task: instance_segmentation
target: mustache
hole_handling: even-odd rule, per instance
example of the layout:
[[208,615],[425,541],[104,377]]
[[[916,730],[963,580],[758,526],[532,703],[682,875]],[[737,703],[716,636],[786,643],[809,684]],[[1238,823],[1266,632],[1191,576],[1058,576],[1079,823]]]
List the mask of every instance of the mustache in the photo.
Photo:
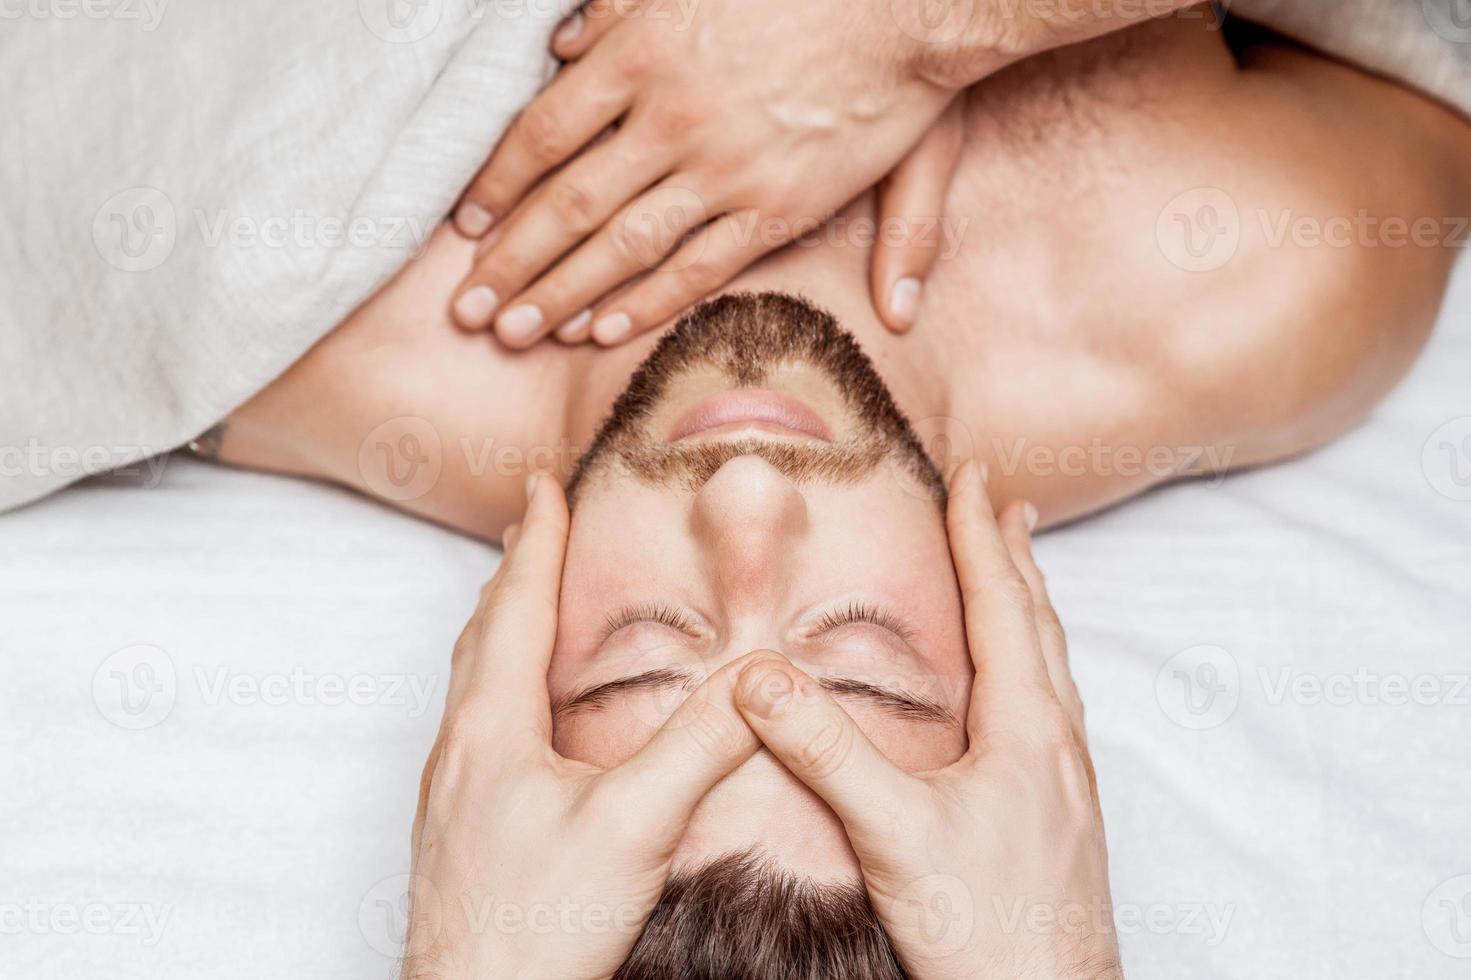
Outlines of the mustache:
[[820,445],[749,437],[688,444],[658,442],[645,438],[620,441],[614,454],[619,466],[635,479],[657,486],[679,485],[689,492],[696,492],[729,461],[740,456],[754,456],[762,459],[794,483],[822,482],[837,485],[853,484],[872,473],[891,453],[891,448],[882,440],[870,437],[846,442]]

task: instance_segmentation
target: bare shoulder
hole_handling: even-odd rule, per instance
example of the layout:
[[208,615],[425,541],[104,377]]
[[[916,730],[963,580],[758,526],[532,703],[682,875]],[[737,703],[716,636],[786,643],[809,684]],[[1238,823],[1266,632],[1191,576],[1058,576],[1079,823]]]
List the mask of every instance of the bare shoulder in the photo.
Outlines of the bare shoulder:
[[[947,204],[949,221],[967,223],[957,254],[932,275],[930,293],[967,373],[967,413],[992,428],[1004,418],[1008,445],[1023,439],[1065,449],[1081,439],[1087,445],[1208,448],[1235,466],[1285,457],[1332,438],[1359,420],[1409,368],[1433,325],[1451,267],[1467,241],[1466,123],[1435,103],[1393,84],[1284,44],[1261,45],[1239,54],[1206,25],[1170,20],[1054,55],[968,93],[966,150]],[[1177,474],[1153,472],[1134,479],[1028,480],[1022,472],[1015,491],[1051,501],[1050,513],[1068,517],[1106,505]]]

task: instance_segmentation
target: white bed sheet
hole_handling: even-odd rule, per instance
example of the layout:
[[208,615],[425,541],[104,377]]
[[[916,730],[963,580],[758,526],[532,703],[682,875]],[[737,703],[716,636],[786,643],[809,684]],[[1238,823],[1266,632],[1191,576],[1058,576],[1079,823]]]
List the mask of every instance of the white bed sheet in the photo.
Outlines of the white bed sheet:
[[[449,649],[497,552],[334,489],[169,459],[156,486],[147,472],[90,482],[0,519],[0,787],[0,976],[22,978],[391,978],[395,922],[419,771],[436,727]],[[1043,538],[1039,551],[1070,634],[1101,784],[1131,978],[1452,978],[1471,972],[1471,706],[1471,500],[1471,397],[1471,267],[1463,264],[1440,328],[1411,376],[1360,430],[1294,464],[1166,490]],[[1278,697],[1283,672],[1350,681],[1349,704],[1314,703],[1310,692]],[[1225,690],[1209,703],[1197,684],[1190,713],[1181,676],[1211,681]],[[1418,703],[1391,705],[1397,677],[1420,685]],[[345,704],[331,677],[359,685]]]

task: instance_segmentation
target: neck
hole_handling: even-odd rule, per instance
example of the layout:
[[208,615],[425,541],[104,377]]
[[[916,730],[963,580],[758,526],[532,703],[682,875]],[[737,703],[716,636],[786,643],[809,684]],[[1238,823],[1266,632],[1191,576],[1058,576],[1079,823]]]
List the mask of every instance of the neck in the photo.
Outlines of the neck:
[[[928,449],[935,439],[956,439],[949,374],[940,366],[948,363],[939,347],[942,331],[926,330],[923,322],[908,335],[895,335],[882,325],[874,313],[868,283],[869,250],[854,245],[826,244],[793,246],[760,262],[731,282],[721,293],[775,291],[798,294],[833,313],[843,327],[854,334],[881,374],[901,410],[908,416]],[[584,347],[566,359],[561,416],[543,421],[572,446],[587,446],[632,373],[672,322],[622,347],[607,351]]]

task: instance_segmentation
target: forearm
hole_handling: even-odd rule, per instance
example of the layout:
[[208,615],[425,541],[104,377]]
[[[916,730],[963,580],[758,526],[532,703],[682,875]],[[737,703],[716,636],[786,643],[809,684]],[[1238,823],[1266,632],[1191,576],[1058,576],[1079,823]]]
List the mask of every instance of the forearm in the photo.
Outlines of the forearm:
[[902,0],[891,7],[899,31],[906,39],[919,42],[912,51],[916,73],[937,85],[958,90],[979,81],[1009,65],[1048,50],[1088,40],[1137,25],[1143,21],[1177,14],[1194,18],[1215,18],[1209,6],[1199,0],[978,0],[950,5],[938,22],[928,15],[922,3]]

